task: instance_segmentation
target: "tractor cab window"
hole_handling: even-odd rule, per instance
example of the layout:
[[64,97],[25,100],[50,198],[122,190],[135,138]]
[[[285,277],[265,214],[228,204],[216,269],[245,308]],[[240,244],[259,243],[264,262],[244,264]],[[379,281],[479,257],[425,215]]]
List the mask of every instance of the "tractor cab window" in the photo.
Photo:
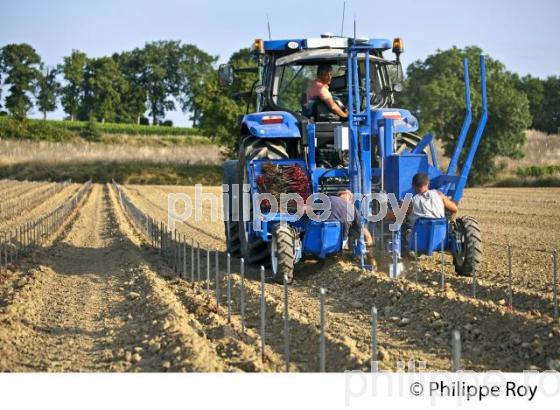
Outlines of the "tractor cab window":
[[[317,75],[318,64],[294,64],[277,67],[272,97],[275,104],[280,107],[297,112],[302,112],[302,107],[307,101],[307,91],[311,83],[316,79]],[[346,98],[346,74],[345,65],[336,64],[331,64],[333,77],[329,88],[332,94],[341,98]]]
[[[329,64],[332,68],[332,78],[329,89],[334,98],[339,100],[347,106],[348,91],[347,86],[347,60],[346,53],[341,50],[307,50],[280,58],[275,61],[271,94],[272,101],[276,107],[294,112],[302,113],[303,107],[307,102],[307,91],[310,85],[317,77],[317,69],[320,64]],[[388,62],[379,57],[370,56],[370,103],[372,108],[384,107],[392,103],[392,91],[388,68]],[[359,83],[362,97],[361,106],[365,105],[365,57],[361,57],[358,66]]]
[[[386,87],[386,78],[382,75],[385,67],[383,67],[378,63],[374,62],[370,62],[370,92],[372,93],[371,97],[370,104],[373,108],[379,107],[383,105],[385,95],[384,94],[384,90]],[[359,75],[362,79],[364,75],[363,72],[365,69],[365,64],[362,62],[359,66]]]

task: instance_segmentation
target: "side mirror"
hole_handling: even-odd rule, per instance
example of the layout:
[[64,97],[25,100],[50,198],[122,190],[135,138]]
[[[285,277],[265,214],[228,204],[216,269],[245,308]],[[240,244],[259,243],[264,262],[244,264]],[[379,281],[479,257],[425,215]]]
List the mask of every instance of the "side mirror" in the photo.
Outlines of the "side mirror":
[[392,91],[398,93],[402,92],[403,88],[404,76],[403,70],[401,62],[398,60],[393,63],[392,69],[390,71],[390,79],[392,86]]
[[234,73],[233,68],[230,64],[222,64],[219,66],[218,73],[218,78],[219,86],[223,88],[227,88],[233,84],[234,77]]

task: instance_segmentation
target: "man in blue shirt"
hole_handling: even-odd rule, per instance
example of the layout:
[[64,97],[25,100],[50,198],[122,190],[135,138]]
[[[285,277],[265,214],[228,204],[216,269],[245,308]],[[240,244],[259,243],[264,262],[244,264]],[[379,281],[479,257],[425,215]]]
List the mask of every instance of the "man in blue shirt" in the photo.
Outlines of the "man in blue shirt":
[[[338,193],[338,196],[333,196],[329,197],[330,201],[330,209],[331,213],[328,220],[336,220],[342,223],[343,230],[343,240],[347,241],[350,236],[355,239],[359,237],[362,224],[360,216],[353,203],[353,196],[350,190],[343,190]],[[366,246],[371,246],[373,243],[373,239],[368,229],[363,229]]]

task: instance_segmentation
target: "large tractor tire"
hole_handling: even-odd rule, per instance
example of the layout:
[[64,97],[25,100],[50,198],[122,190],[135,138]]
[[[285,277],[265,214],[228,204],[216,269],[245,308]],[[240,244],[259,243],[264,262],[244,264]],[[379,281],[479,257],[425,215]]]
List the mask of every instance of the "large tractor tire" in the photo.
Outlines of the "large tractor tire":
[[463,216],[455,221],[458,235],[462,244],[462,250],[456,254],[453,255],[453,261],[456,273],[461,276],[472,276],[479,268],[482,261],[482,241],[481,232],[477,221],[473,218],[468,216]]
[[[416,134],[412,133],[398,133],[395,137],[395,153],[400,155],[405,149],[412,151],[419,143],[422,139],[422,137]],[[429,145],[422,150],[428,157],[433,165],[433,159],[431,156]],[[377,160],[376,155],[378,153],[374,150],[372,153],[372,160],[375,165]]]
[[241,251],[239,237],[239,212],[235,216],[233,213],[233,203],[239,203],[239,191],[234,194],[233,185],[235,184],[239,185],[238,164],[238,160],[227,160],[224,164],[223,184],[228,186],[228,191],[227,196],[228,200],[227,209],[227,215],[223,215],[228,218],[224,220],[226,240],[227,252],[231,254],[231,256],[237,257],[241,257]]
[[[251,160],[272,159],[288,159],[285,142],[277,140],[268,140],[251,137],[245,138],[240,146],[238,166],[239,168],[239,181],[244,185],[249,183],[247,165]],[[268,266],[270,260],[269,255],[269,251],[267,243],[257,236],[249,235],[247,224],[252,221],[243,222],[241,219],[239,225],[239,236],[241,254],[249,264],[258,265],[264,265]],[[244,195],[240,195],[239,202],[241,216],[243,211],[243,203]],[[248,205],[252,216],[252,200]]]
[[[405,148],[411,150],[415,148],[422,139],[422,137],[416,134],[412,133],[399,133],[396,137],[396,152],[399,153]],[[430,157],[430,153],[429,146],[426,146],[423,151]]]
[[297,232],[287,224],[278,223],[273,227],[272,236],[272,240],[270,246],[270,251],[271,267],[274,280],[279,283],[283,283],[285,275],[287,278],[287,282],[291,283],[293,279],[293,274],[295,261],[295,257],[297,236]]

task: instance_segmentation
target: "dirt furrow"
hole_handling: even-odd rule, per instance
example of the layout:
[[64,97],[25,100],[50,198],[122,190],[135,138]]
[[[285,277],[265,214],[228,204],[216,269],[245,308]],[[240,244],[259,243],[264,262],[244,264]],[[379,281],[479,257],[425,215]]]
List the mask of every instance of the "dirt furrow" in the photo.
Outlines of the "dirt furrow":
[[[226,363],[226,370],[257,371],[278,371],[282,369],[284,361],[280,354],[266,348],[264,364],[262,363],[258,332],[248,328],[243,334],[241,323],[235,316],[229,324],[227,320],[227,311],[222,307],[217,306],[213,294],[205,292],[202,286],[196,283],[189,283],[182,279],[166,265],[165,260],[155,251],[148,246],[146,239],[138,232],[133,223],[119,207],[115,204],[123,233],[138,246],[146,249],[145,259],[153,266],[153,270],[158,272],[160,280],[165,281],[165,287],[173,293],[182,306],[191,316],[191,322],[196,320],[196,328],[207,338],[207,342],[221,359]],[[111,196],[115,196],[112,192]]]
[[15,197],[18,195],[24,194],[38,187],[48,184],[44,182],[19,182],[19,181],[10,185],[1,193],[3,198],[8,198]]
[[[319,320],[318,315],[318,291],[321,286],[329,288],[329,281],[312,274],[321,269],[310,262],[299,263],[295,276],[299,278],[290,289],[290,310],[293,344],[298,347],[292,352],[292,360],[298,369],[304,371],[318,371]],[[354,317],[353,313],[346,314],[332,313],[333,321],[327,332],[328,352],[328,371],[338,371],[368,368],[370,359],[368,318],[365,314]],[[444,360],[439,360],[429,352],[415,349],[397,334],[395,339],[393,335],[383,336],[387,348],[384,353],[385,362],[381,364],[382,368],[395,368],[397,360],[413,358],[417,360],[429,360],[431,368],[447,369],[448,365]],[[267,332],[270,332],[268,341],[273,349],[279,353],[283,353],[283,324],[282,320],[283,300],[283,291],[281,286],[269,283],[265,286],[268,297],[267,310],[271,315]],[[166,204],[166,196],[168,191],[193,193],[192,189],[185,187],[170,187],[166,190],[145,187],[136,189],[135,203],[142,209],[155,217],[162,219],[167,217]],[[247,318],[249,326],[258,329],[260,285],[257,280],[259,271],[251,266],[247,272],[245,287],[247,294]],[[208,235],[195,235],[196,240],[209,249],[224,249],[223,240],[213,239],[224,235],[222,223],[211,222],[207,214],[205,222],[201,227]],[[239,293],[240,279],[238,275],[239,269],[235,267],[234,284],[236,290],[233,294],[235,307],[239,313]],[[327,303],[336,306],[344,301],[344,295],[334,292]],[[360,341],[353,340],[350,328],[361,329]],[[202,255],[202,274],[206,273],[205,254],[203,250]],[[194,234],[180,225],[177,229],[189,236]],[[225,266],[225,254],[220,253],[220,266]],[[234,259],[233,264],[237,267],[240,261]],[[188,272],[190,272],[190,259],[188,259]],[[165,204],[157,207],[158,202]],[[158,197],[163,199],[157,202]],[[205,208],[206,213],[210,208]]]
[[[177,231],[191,238],[195,238],[196,242],[200,243],[201,247],[210,249],[225,250],[224,235],[223,229],[217,229],[217,227],[222,227],[223,223],[221,217],[222,213],[221,208],[217,207],[217,216],[213,221],[210,214],[211,207],[208,201],[203,201],[201,209],[201,214],[198,220],[195,214],[189,219],[177,224]],[[146,212],[164,222],[167,223],[168,218],[167,199],[167,194],[171,192],[180,193],[185,193],[190,195],[194,205],[194,188],[190,189],[185,189],[185,187],[170,187],[165,191],[157,187],[150,187],[150,189],[144,189],[140,186],[124,187],[133,200]],[[217,187],[205,187],[204,192],[213,193],[219,200],[221,197],[221,190]],[[178,202],[177,212],[179,213],[183,211],[181,200]]]
[[69,184],[62,189],[62,190],[31,209],[9,218],[0,221],[0,230],[8,230],[13,229],[24,223],[32,221],[47,213],[71,198],[76,193],[80,186],[80,184]]
[[121,234],[116,223],[113,206],[104,187],[94,186],[93,190],[71,227],[61,240],[34,256],[33,260],[42,262],[40,266],[21,272],[20,288],[0,315],[0,369],[14,371],[81,371],[114,370],[151,371],[164,370],[217,371],[228,369],[223,362],[219,360],[202,335],[189,323],[194,320],[180,305],[170,292],[144,262],[140,251]]
[[[178,224],[178,231],[202,244],[202,280],[195,284],[178,277],[155,250],[151,249],[119,205],[113,187],[94,185],[92,192],[56,242],[23,261],[0,296],[0,371],[284,371],[284,349],[283,286],[266,283],[266,349],[262,363],[260,347],[260,286],[257,267],[248,268],[244,282],[246,311],[244,334],[240,318],[241,284],[238,259],[232,259],[233,320],[228,324],[225,307],[225,263],[223,222],[210,218],[210,202],[203,202],[201,219]],[[502,213],[513,221],[523,213],[523,206],[515,203],[508,192],[468,191],[462,212],[480,217],[484,232],[490,228],[489,238],[511,240],[520,257],[514,260],[514,310],[507,307],[507,272],[500,251],[485,249],[485,270],[480,272],[477,287],[478,300],[471,297],[473,280],[454,276],[450,257],[445,259],[446,287],[440,290],[439,256],[420,261],[419,283],[415,283],[414,270],[398,280],[391,280],[382,272],[364,272],[345,254],[322,262],[309,259],[297,264],[294,285],[289,288],[291,371],[317,371],[319,367],[319,288],[327,288],[327,318],[326,337],[327,371],[370,370],[370,308],[375,305],[379,310],[380,368],[394,370],[412,363],[428,370],[450,369],[450,334],[453,329],[461,330],[463,349],[463,368],[475,370],[503,370],[546,369],[551,361],[560,359],[560,325],[552,320],[550,263],[520,249],[537,220],[542,219],[543,210],[518,222],[518,226],[501,228],[499,213],[484,211],[483,198],[490,198],[489,210],[503,201],[511,204],[510,212]],[[194,199],[194,187],[133,187],[126,189],[138,207],[158,220],[167,221],[167,194],[173,192],[187,193]],[[24,215],[37,216],[68,198],[74,191],[67,189]],[[219,306],[215,303],[214,250],[218,250],[221,296]],[[212,250],[210,292],[205,292],[206,250]],[[543,207],[555,217],[554,203],[547,203],[546,193],[539,193]],[[187,247],[187,277],[191,273],[190,251]],[[220,195],[220,187],[207,187],[204,191]],[[21,222],[18,218],[3,223],[12,227]],[[542,236],[534,244],[551,245]],[[557,234],[552,232],[548,239],[554,241]]]
[[8,200],[19,199],[24,199],[33,196],[41,195],[41,193],[58,184],[62,184],[63,183],[45,182],[43,183],[39,183],[34,186],[30,189],[28,189],[23,192],[16,195],[12,195],[11,197],[7,198]]

